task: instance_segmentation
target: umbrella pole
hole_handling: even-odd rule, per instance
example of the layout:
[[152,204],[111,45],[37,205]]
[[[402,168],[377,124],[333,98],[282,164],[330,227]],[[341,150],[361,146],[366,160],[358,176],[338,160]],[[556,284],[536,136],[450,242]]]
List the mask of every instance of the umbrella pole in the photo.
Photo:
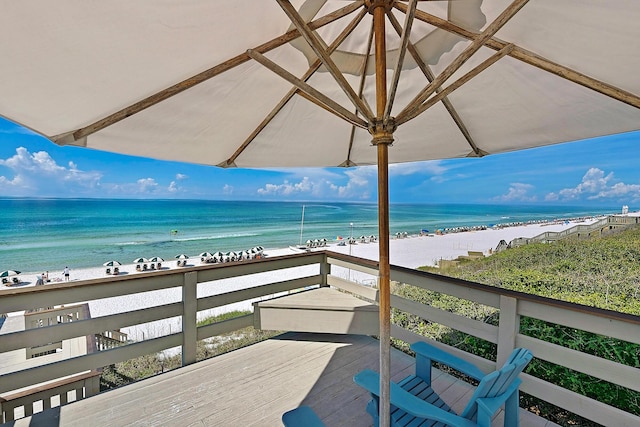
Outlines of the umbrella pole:
[[378,198],[379,220],[379,295],[380,363],[380,412],[379,416],[380,426],[389,426],[390,418],[390,273],[389,250],[389,214],[388,209],[389,205],[388,188],[388,143],[377,143],[378,157]]
[[370,4],[373,14],[375,38],[376,76],[376,121],[371,132],[373,136],[372,142],[377,148],[378,179],[379,241],[379,285],[380,377],[379,426],[386,427],[390,426],[390,278],[389,255],[389,202],[388,179],[388,147],[393,141],[393,127],[383,122],[387,100],[385,23],[386,9],[392,5],[389,1],[381,0],[373,0]]

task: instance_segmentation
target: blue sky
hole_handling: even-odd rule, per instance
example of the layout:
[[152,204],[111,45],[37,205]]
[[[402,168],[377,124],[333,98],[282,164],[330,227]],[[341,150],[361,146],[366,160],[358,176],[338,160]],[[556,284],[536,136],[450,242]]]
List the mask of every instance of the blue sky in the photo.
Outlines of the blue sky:
[[[13,123],[0,119],[0,197],[125,198],[321,201],[376,202],[376,167],[292,169],[269,170],[259,169],[226,169],[128,156],[74,147],[61,147]],[[392,165],[390,171],[390,199],[392,203],[477,203],[542,204],[617,207],[625,204],[634,210],[640,203],[640,170],[637,165],[640,131],[618,135],[474,159],[457,159]]]

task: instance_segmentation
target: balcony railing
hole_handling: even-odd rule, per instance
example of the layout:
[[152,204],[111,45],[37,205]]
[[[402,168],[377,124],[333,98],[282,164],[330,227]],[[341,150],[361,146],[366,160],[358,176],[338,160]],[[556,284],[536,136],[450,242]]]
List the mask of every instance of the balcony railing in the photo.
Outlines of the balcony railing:
[[[212,310],[234,303],[258,301],[315,286],[331,286],[373,301],[378,299],[377,288],[350,281],[354,270],[370,277],[360,282],[370,284],[377,273],[377,263],[331,252],[313,252],[304,254],[235,263],[188,267],[37,287],[7,290],[0,293],[0,306],[6,314],[40,307],[64,306],[108,298],[126,298],[134,294],[153,292],[179,291],[179,300],[172,302],[84,319],[74,319],[49,325],[0,335],[0,356],[55,342],[61,342],[168,319],[180,319],[181,329],[126,344],[62,360],[41,358],[44,364],[19,370],[6,369],[0,373],[0,396],[15,394],[10,405],[3,405],[4,422],[33,412],[35,396],[25,392],[16,398],[15,390],[43,389],[42,383],[55,383],[62,378],[98,370],[103,367],[144,355],[180,347],[183,365],[196,363],[196,342],[254,325],[253,315],[246,315],[229,320],[198,327],[196,320]],[[495,326],[393,295],[391,302],[392,307],[493,343],[497,346],[497,361],[488,360],[442,344],[449,351],[472,362],[487,372],[502,363],[514,347],[527,347],[540,359],[640,392],[640,368],[625,365],[553,344],[522,334],[520,330],[520,317],[524,316],[621,340],[640,345],[640,317],[593,308],[392,266],[391,280],[475,302],[499,309],[499,325]],[[640,417],[523,373],[522,391],[603,425],[630,426],[640,425]],[[236,278],[252,284],[242,289],[219,293],[215,284]],[[408,342],[427,339],[394,325],[391,337]],[[87,396],[96,391],[93,385],[75,398]],[[67,402],[66,391],[61,391],[59,402]],[[45,409],[55,404],[49,401],[40,405]],[[23,411],[12,412],[22,404]]]
[[640,217],[634,216],[620,216],[612,215],[587,225],[583,224],[577,225],[558,232],[545,232],[530,238],[523,237],[514,239],[509,243],[510,247],[516,247],[529,244],[538,243],[548,243],[567,238],[587,238],[593,235],[601,235],[610,231],[624,228],[638,224]]

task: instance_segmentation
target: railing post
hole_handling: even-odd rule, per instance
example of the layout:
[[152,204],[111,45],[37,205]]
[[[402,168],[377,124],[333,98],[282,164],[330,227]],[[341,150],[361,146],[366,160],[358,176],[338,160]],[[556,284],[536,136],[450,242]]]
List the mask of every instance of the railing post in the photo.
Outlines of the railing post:
[[320,287],[328,287],[328,280],[327,278],[330,273],[331,275],[331,266],[332,265],[327,262],[327,256],[325,255],[322,262],[320,264],[320,272],[321,280]]
[[499,369],[509,357],[516,345],[516,336],[519,332],[520,326],[520,317],[517,313],[517,298],[500,295],[500,309],[497,352],[497,368]]
[[182,300],[183,304],[182,323],[182,365],[185,366],[196,362],[197,332],[196,316],[197,314],[197,272],[189,272],[184,274],[184,280],[182,288]]

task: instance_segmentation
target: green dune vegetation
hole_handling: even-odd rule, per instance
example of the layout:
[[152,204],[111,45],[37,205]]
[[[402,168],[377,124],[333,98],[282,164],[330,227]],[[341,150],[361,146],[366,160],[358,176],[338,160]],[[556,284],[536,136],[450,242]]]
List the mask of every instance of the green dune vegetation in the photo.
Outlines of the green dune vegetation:
[[[551,244],[534,244],[506,250],[486,258],[469,260],[443,270],[429,267],[420,268],[426,271],[513,290],[610,310],[640,315],[640,227],[634,227],[611,235],[583,240],[566,240]],[[640,368],[640,346],[611,338],[524,317],[521,321],[521,333],[560,345],[621,363]],[[542,361],[534,360],[526,372],[574,391],[640,415],[640,394],[584,374]],[[394,309],[391,321],[415,332],[494,360],[496,352],[496,345]],[[423,303],[472,318],[497,325],[498,317],[496,309],[445,295],[402,284],[396,284],[391,292]],[[596,425],[525,395],[521,403],[562,425]],[[398,347],[406,347],[405,343],[397,342]]]

